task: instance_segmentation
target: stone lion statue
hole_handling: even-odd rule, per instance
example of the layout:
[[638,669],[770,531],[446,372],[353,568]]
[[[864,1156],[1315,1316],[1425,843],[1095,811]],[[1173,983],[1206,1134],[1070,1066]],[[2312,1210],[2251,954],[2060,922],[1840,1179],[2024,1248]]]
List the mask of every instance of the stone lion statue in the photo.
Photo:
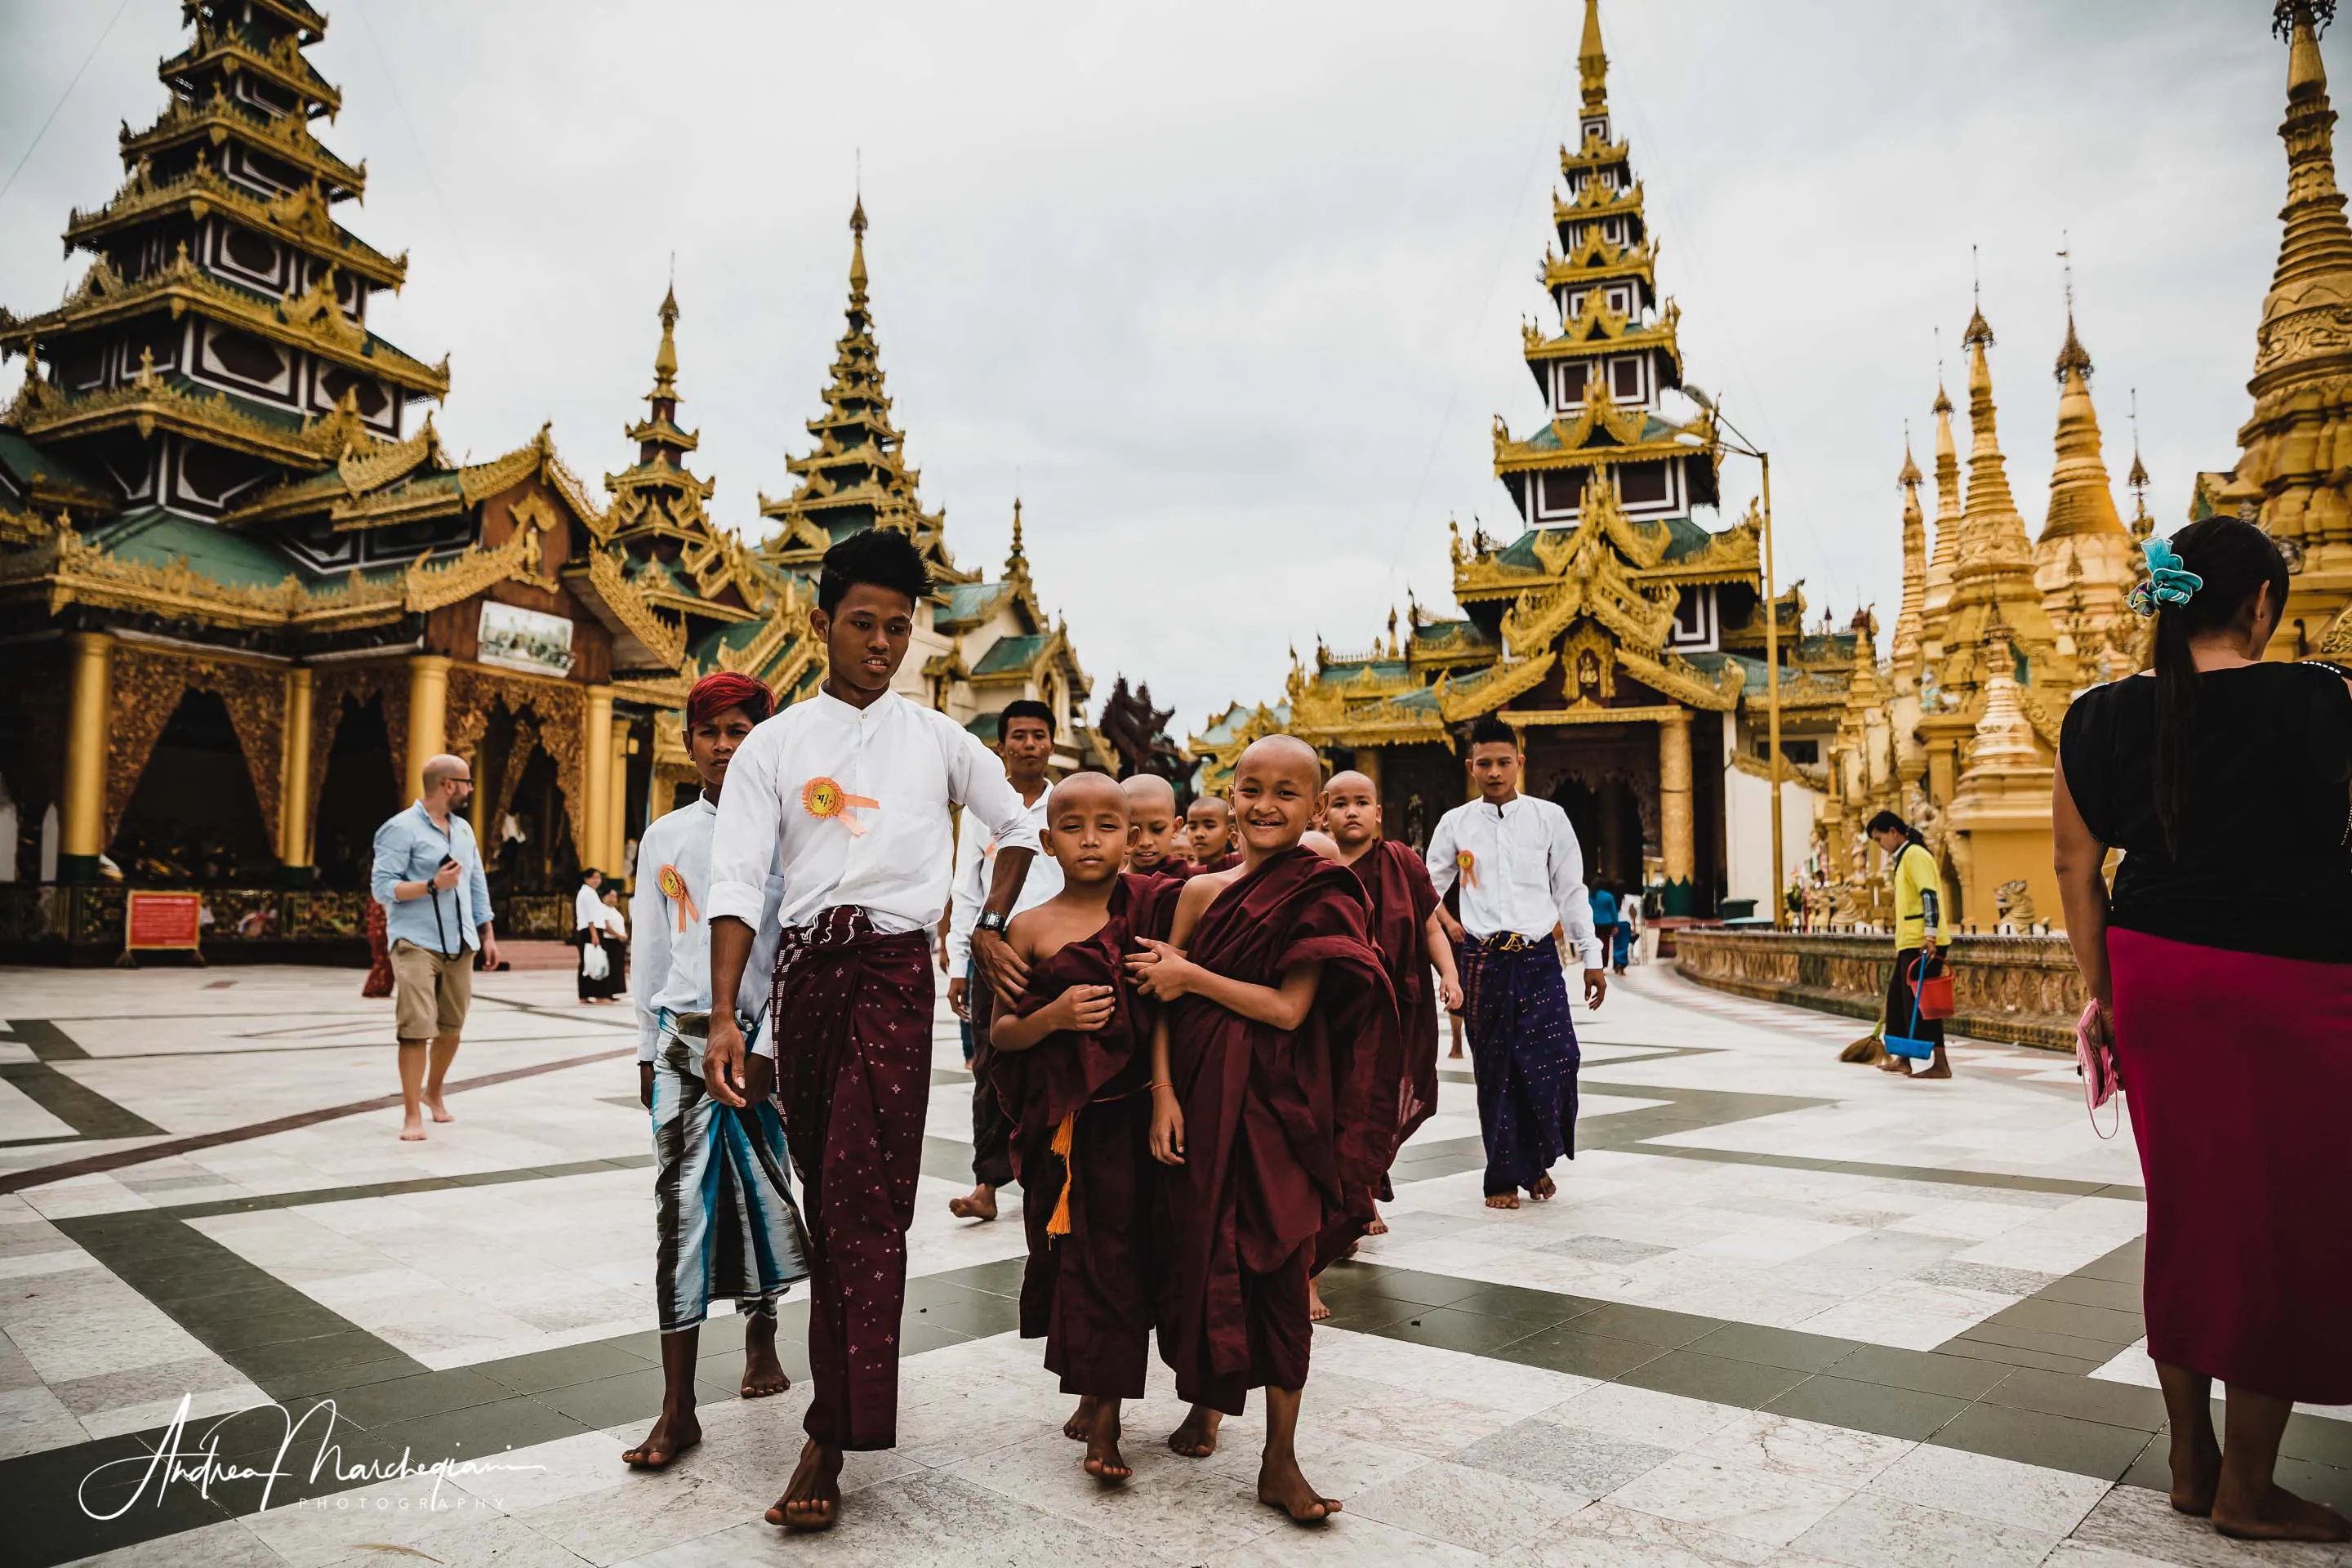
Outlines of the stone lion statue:
[[2000,883],[1994,891],[1999,921],[2025,929],[2037,922],[2039,916],[2025,879],[2018,879]]

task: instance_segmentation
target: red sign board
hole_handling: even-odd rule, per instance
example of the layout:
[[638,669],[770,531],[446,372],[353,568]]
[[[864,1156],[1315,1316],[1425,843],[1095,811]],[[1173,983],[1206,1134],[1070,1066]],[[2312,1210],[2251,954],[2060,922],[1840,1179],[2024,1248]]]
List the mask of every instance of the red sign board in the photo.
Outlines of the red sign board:
[[193,892],[163,892],[131,890],[126,894],[125,951],[196,950],[200,944],[201,896]]

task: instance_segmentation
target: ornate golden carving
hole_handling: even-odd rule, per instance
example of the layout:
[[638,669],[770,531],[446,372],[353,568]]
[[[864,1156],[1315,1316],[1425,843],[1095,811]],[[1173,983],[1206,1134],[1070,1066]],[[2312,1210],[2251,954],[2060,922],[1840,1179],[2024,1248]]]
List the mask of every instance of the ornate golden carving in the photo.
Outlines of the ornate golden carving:
[[284,679],[280,668],[240,660],[204,658],[119,641],[112,653],[110,676],[113,721],[108,731],[108,785],[104,828],[110,843],[140,782],[153,749],[188,689],[207,691],[222,699],[236,731],[270,842],[277,842],[279,822]]

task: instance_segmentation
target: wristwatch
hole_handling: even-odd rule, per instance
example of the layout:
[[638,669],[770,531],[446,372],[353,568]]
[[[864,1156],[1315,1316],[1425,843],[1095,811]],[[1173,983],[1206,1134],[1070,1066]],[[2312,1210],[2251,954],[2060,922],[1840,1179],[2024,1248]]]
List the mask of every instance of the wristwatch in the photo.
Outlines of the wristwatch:
[[1008,923],[1006,916],[997,911],[990,910],[982,913],[977,919],[976,931],[992,932],[1001,935],[1005,931]]

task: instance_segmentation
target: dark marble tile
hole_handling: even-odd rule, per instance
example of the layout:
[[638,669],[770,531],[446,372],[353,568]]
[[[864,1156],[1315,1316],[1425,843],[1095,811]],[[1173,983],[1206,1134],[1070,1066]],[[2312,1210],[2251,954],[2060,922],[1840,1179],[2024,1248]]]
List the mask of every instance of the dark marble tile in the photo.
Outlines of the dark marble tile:
[[2147,1445],[2147,1432],[2055,1415],[1979,1404],[1972,1405],[1938,1431],[1931,1440],[1937,1444],[2114,1481],[2130,1468]]
[[1586,1377],[1611,1380],[1668,1352],[1664,1347],[1628,1339],[1581,1332],[1571,1327],[1550,1329],[1499,1346],[1487,1352],[1495,1358]]
[[1796,1370],[1696,1353],[1687,1349],[1675,1350],[1627,1371],[1617,1381],[1675,1394],[1749,1408],[1761,1406],[1801,1383],[1808,1374]]
[[1729,1322],[1690,1342],[1686,1348],[1696,1352],[1807,1372],[1824,1371],[1857,1349],[1855,1342],[1778,1328]]
[[1906,1439],[1924,1440],[1970,1406],[1969,1398],[1820,1373],[1767,1402],[1763,1408],[1776,1414]]

